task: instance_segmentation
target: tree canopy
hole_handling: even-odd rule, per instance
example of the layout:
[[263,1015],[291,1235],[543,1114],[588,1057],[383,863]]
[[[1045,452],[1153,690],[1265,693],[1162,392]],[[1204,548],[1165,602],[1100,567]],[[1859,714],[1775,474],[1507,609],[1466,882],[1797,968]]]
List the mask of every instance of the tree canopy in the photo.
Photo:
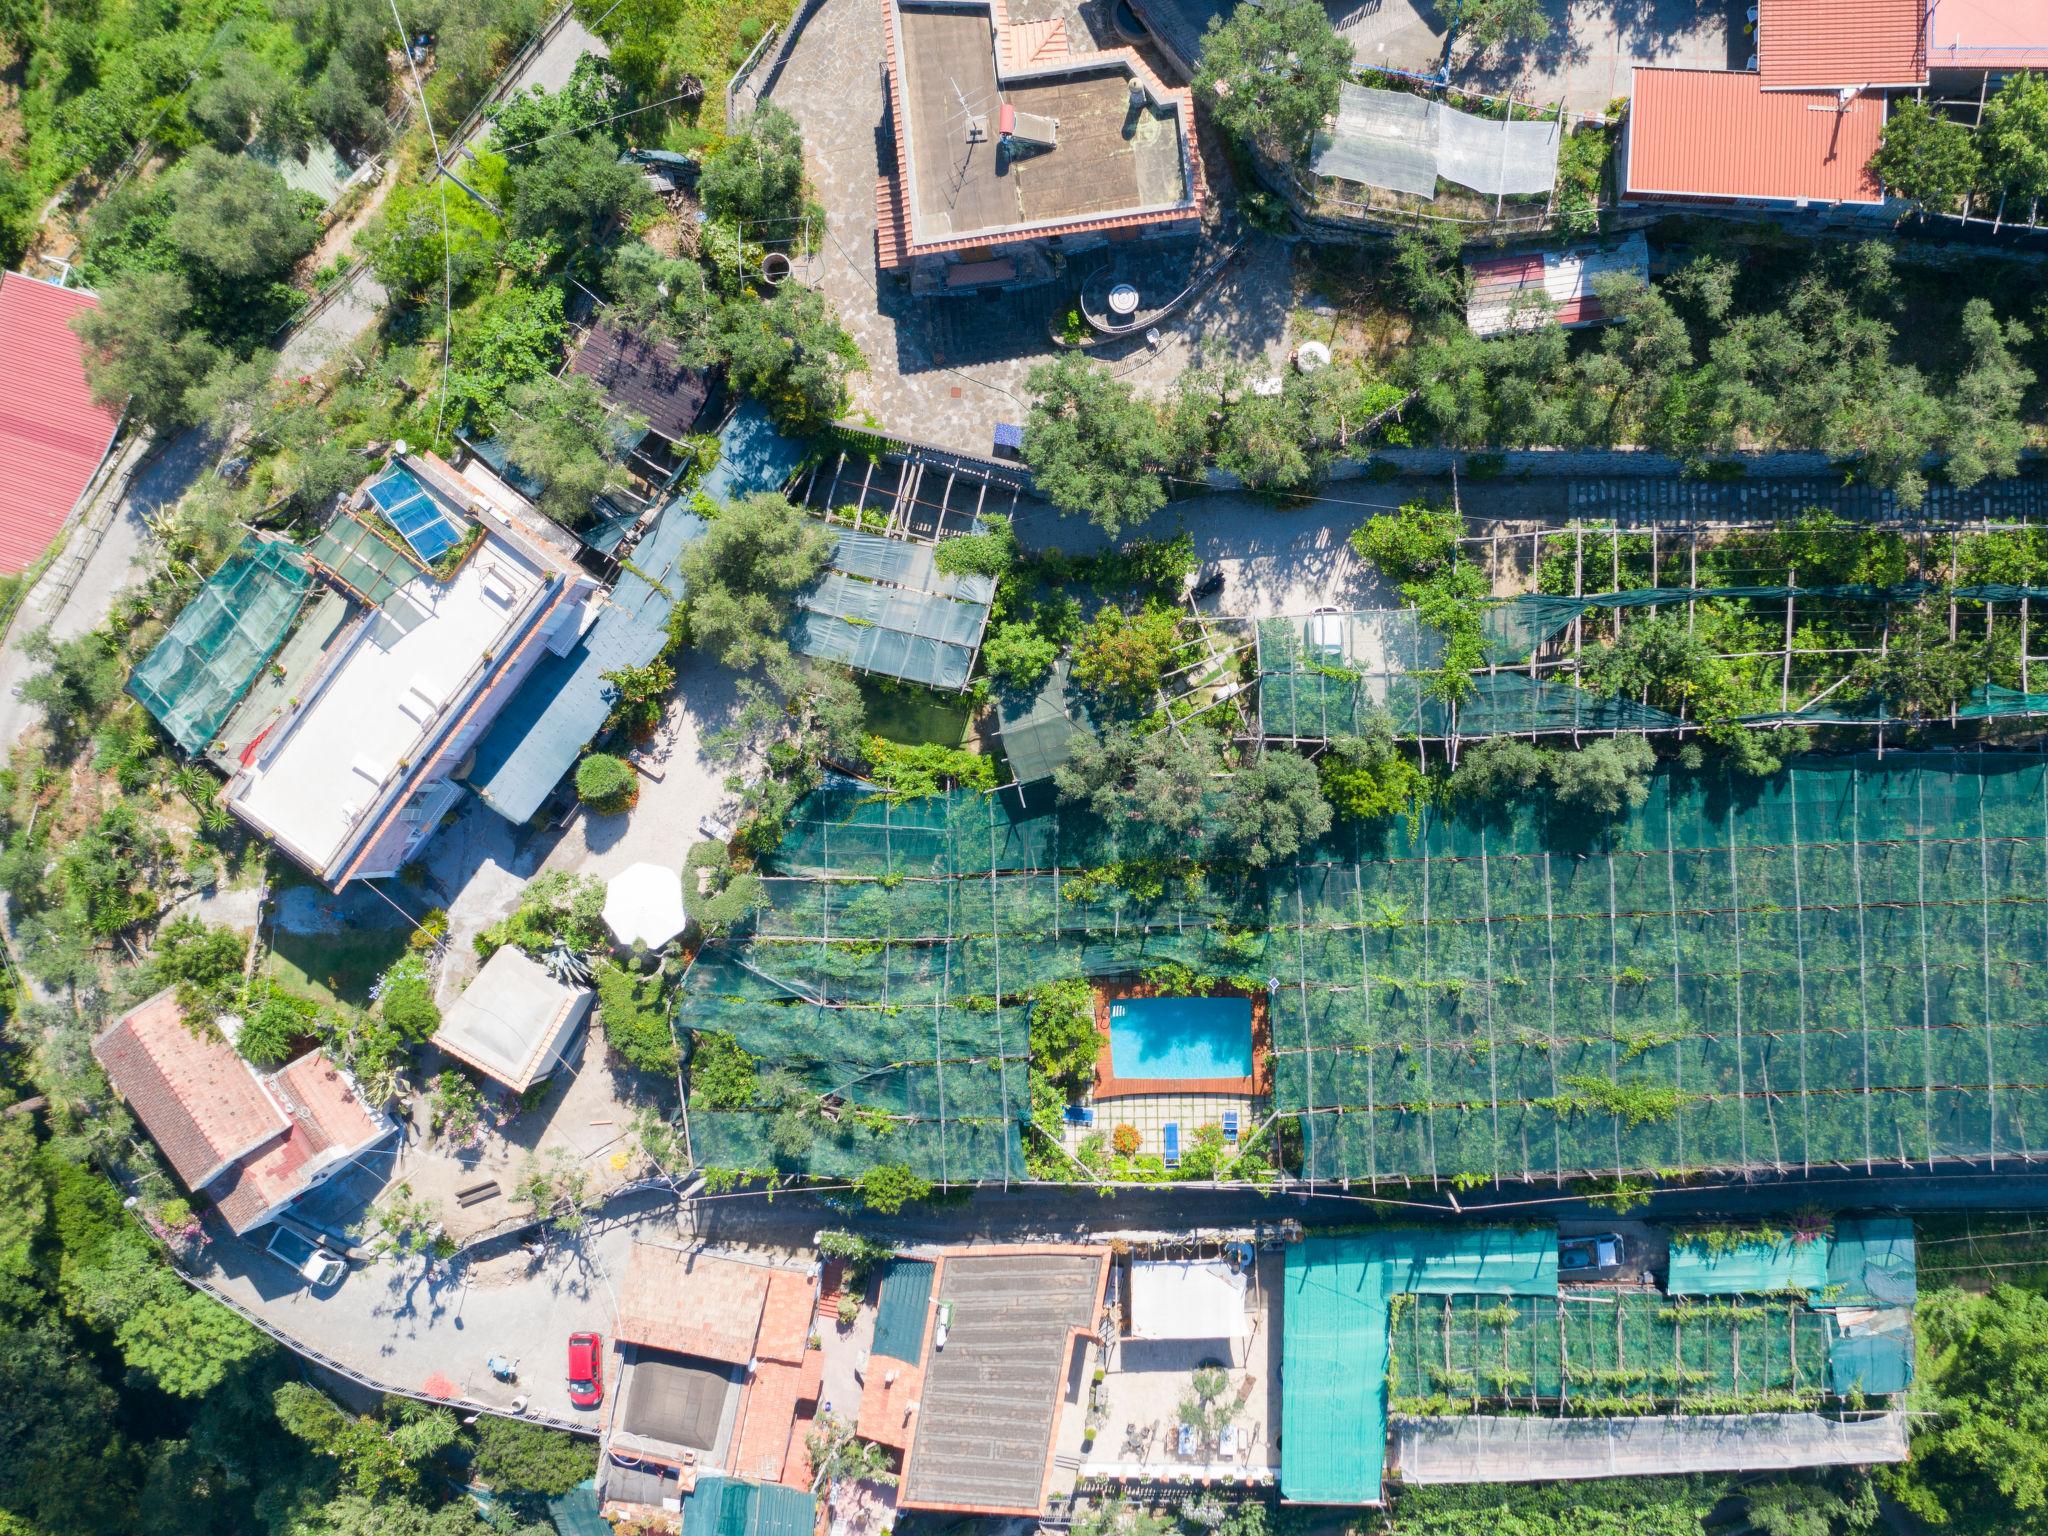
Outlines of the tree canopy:
[[829,563],[835,539],[822,523],[776,493],[754,493],[718,511],[705,535],[685,550],[679,563],[693,642],[727,666],[750,667],[788,656],[784,632],[790,618],[792,596],[816,580]]
[[1212,18],[1202,40],[1201,62],[1193,85],[1219,128],[1238,140],[1262,142],[1290,160],[1306,156],[1316,130],[1336,109],[1340,87],[1354,67],[1350,45],[1337,34],[1319,0],[1272,0],[1263,4],[1245,4]]

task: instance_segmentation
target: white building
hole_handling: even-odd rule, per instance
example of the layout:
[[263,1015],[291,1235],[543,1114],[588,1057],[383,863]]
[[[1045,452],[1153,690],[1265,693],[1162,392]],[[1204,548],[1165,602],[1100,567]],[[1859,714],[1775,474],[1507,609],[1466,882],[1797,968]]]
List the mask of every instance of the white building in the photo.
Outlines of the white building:
[[455,777],[482,732],[544,654],[565,652],[594,613],[600,587],[530,521],[535,515],[493,478],[464,476],[432,454],[399,455],[354,497],[308,554],[357,605],[275,722],[244,751],[226,793],[230,809],[337,890],[353,879],[393,875],[413,856],[463,792]]

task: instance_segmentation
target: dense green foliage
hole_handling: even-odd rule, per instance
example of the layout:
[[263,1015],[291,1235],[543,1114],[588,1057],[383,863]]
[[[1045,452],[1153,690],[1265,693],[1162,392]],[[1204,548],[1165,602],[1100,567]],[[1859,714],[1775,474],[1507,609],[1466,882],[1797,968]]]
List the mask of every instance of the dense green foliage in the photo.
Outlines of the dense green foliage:
[[1354,63],[1350,44],[1337,35],[1323,7],[1314,0],[1276,0],[1268,4],[1240,7],[1213,17],[1202,40],[1201,63],[1193,85],[1217,126],[1236,139],[1268,145],[1289,159],[1305,154],[1318,126],[1336,109],[1339,86],[1349,77]]
[[1180,640],[1180,615],[1163,604],[1153,604],[1134,614],[1106,605],[1076,639],[1072,657],[1072,678],[1080,687],[1116,700],[1147,701],[1154,697],[1173,662]]
[[744,668],[788,657],[785,635],[793,595],[817,579],[829,562],[835,541],[824,525],[780,495],[758,492],[718,511],[706,534],[686,549],[678,567],[688,601],[690,631],[695,644],[729,667]]
[[868,777],[892,799],[903,800],[938,795],[953,787],[986,791],[995,788],[994,760],[989,756],[930,742],[906,745],[871,735],[867,744]]
[[1034,397],[1024,433],[1024,455],[1041,496],[1063,512],[1082,514],[1111,534],[1145,519],[1165,504],[1165,491],[1157,472],[1166,450],[1157,412],[1136,397],[1130,386],[1072,352],[1035,368],[1026,382]]
[[658,971],[643,974],[609,962],[596,966],[592,974],[597,993],[597,1006],[609,1048],[636,1070],[664,1076],[674,1076],[680,1062],[680,1050],[669,1021],[670,1005],[664,980]]
[[575,786],[578,799],[595,813],[601,815],[619,814],[630,808],[638,797],[638,779],[630,764],[616,756],[601,752],[588,753],[578,764],[575,773]]
[[1033,993],[1030,1020],[1030,1054],[1033,1073],[1041,1075],[1070,1099],[1093,1085],[1100,1038],[1096,1026],[1094,988],[1084,979],[1070,978],[1042,985]]

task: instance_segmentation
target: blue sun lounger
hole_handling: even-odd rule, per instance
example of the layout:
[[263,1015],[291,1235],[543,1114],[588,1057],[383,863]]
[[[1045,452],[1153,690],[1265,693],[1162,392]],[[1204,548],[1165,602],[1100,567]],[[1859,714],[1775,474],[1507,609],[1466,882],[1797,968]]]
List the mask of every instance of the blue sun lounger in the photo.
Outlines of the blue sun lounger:
[[1169,1122],[1163,1126],[1164,1150],[1164,1163],[1169,1168],[1179,1167],[1180,1162],[1180,1150],[1179,1127],[1177,1122]]
[[1225,1109],[1221,1116],[1221,1127],[1226,1144],[1234,1145],[1239,1141],[1240,1127],[1239,1112],[1235,1109]]

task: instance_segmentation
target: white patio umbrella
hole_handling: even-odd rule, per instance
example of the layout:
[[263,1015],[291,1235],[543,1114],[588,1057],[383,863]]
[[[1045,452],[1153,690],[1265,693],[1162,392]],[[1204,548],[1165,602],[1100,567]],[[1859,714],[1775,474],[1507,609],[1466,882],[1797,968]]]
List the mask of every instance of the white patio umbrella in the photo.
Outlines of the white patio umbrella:
[[681,878],[678,871],[643,861],[627,868],[609,881],[602,918],[621,944],[644,943],[651,950],[660,948],[681,933],[686,925]]

